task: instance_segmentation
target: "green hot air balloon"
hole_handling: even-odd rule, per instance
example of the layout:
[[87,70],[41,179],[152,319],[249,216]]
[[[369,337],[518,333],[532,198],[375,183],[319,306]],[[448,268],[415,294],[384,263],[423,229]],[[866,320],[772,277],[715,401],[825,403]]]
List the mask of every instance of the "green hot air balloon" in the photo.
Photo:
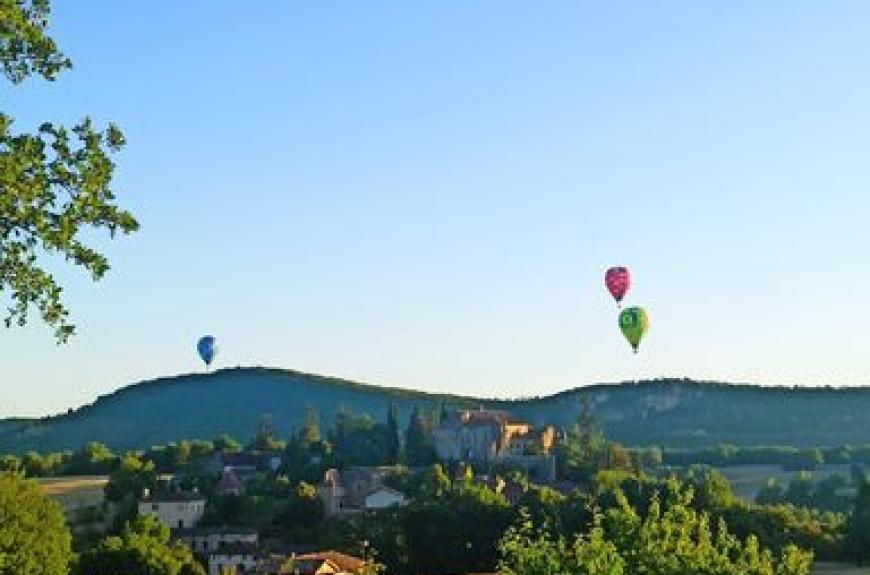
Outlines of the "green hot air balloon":
[[631,307],[621,311],[619,318],[619,326],[624,336],[631,345],[636,354],[640,343],[649,327],[649,320],[647,312],[642,307]]

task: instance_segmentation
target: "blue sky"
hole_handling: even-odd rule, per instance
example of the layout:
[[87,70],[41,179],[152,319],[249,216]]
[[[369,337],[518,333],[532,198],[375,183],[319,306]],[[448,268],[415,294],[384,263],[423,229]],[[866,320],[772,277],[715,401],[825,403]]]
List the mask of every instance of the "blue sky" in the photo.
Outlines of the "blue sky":
[[[193,343],[204,332],[219,337],[219,366],[270,365],[421,389],[496,396],[534,395],[600,381],[679,376],[788,385],[869,383],[865,332],[870,312],[862,298],[868,284],[870,84],[868,78],[870,5],[860,2],[535,2],[443,0],[420,2],[273,2],[253,10],[246,3],[209,1],[129,3],[94,1],[56,4],[53,31],[76,67],[56,82],[0,88],[1,107],[28,131],[45,119],[71,123],[89,113],[97,122],[116,121],[130,142],[118,159],[117,192],[143,225],[138,235],[111,243],[97,236],[115,266],[105,281],[95,285],[76,269],[58,266],[80,334],[66,347],[57,347],[46,327],[0,330],[0,415],[34,415],[66,410],[135,380],[199,370]],[[627,301],[647,306],[653,326],[639,356],[633,356],[616,328],[616,309],[601,285],[605,267],[628,264],[636,279]]]

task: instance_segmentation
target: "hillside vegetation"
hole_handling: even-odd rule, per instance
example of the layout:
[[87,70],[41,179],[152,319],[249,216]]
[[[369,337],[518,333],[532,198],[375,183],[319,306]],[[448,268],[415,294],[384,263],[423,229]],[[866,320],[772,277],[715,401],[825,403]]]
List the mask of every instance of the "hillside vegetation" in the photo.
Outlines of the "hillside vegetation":
[[584,394],[590,396],[593,410],[609,436],[628,445],[657,445],[665,447],[694,448],[721,444],[813,446],[870,444],[870,388],[781,388],[673,380],[587,386],[546,397],[509,401],[434,394],[362,384],[292,371],[257,368],[234,368],[207,374],[182,375],[134,384],[97,399],[94,403],[64,414],[45,418],[0,420],[0,452],[51,451],[77,448],[89,441],[101,441],[116,449],[142,448],[184,439],[212,438],[224,432],[243,439],[251,436],[264,415],[270,415],[278,433],[284,435],[300,424],[308,406],[316,409],[324,421],[331,421],[340,405],[384,421],[389,402],[395,403],[406,420],[414,406],[483,407],[506,409],[536,424],[565,425],[577,419]]

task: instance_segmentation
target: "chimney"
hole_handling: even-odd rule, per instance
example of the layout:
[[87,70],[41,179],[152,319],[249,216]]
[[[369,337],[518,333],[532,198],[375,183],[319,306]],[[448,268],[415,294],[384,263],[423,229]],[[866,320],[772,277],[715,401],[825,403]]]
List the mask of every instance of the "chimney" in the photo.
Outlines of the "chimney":
[[150,497],[150,489],[148,488],[143,488],[142,493],[142,497],[146,499]]

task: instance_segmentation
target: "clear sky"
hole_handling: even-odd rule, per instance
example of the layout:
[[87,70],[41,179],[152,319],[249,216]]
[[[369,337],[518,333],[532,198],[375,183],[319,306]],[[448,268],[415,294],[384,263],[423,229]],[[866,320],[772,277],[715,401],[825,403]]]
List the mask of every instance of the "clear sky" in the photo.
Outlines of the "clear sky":
[[[193,349],[197,336],[212,332],[219,340],[218,366],[261,365],[291,368],[389,385],[491,396],[527,396],[595,382],[671,376],[786,384],[870,384],[867,343],[870,228],[870,71],[870,4],[863,2],[538,2],[495,0],[246,2],[198,1],[118,2],[56,2],[53,32],[76,66],[53,85],[33,80],[17,88],[0,87],[0,106],[28,131],[45,119],[71,123],[86,115],[120,124],[130,143],[118,160],[116,190],[143,225],[138,235],[105,245],[114,267],[99,285],[71,267],[57,267],[80,334],[66,347],[57,347],[46,327],[0,330],[0,415],[38,415],[64,410],[133,381],[201,369]],[[603,288],[603,271],[611,264],[629,265],[636,281],[627,301],[647,306],[653,324],[639,356],[633,356],[617,329],[617,309]]]

